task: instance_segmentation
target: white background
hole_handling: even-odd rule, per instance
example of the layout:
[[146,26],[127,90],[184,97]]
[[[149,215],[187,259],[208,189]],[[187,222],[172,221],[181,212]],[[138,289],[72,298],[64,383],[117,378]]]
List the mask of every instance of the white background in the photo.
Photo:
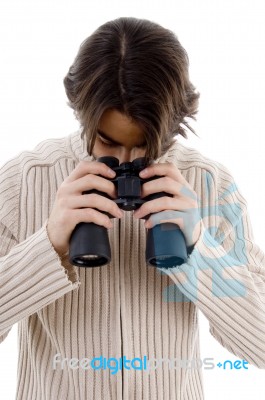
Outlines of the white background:
[[[1,107],[0,130],[0,165],[23,150],[31,149],[44,139],[66,136],[79,127],[71,109],[67,107],[63,79],[77,52],[82,41],[104,22],[122,16],[131,16],[153,20],[174,31],[190,57],[190,78],[201,94],[199,112],[196,122],[190,122],[201,138],[199,139],[190,132],[188,141],[182,140],[184,144],[198,149],[205,155],[220,162],[230,169],[248,203],[256,243],[265,251],[264,229],[265,225],[264,200],[265,195],[264,180],[265,161],[264,156],[265,138],[264,120],[265,98],[265,29],[263,4],[262,0],[248,1],[243,0],[217,1],[138,1],[59,1],[11,1],[1,2],[0,17],[0,103]],[[206,400],[232,399],[253,400],[263,399],[265,371],[249,365],[249,370],[224,371],[216,369],[203,372]],[[0,399],[11,400],[15,398],[17,355],[16,326],[14,326],[6,340],[0,345]],[[237,359],[214,340],[208,331],[208,322],[200,312],[202,358],[211,357],[216,360]]]

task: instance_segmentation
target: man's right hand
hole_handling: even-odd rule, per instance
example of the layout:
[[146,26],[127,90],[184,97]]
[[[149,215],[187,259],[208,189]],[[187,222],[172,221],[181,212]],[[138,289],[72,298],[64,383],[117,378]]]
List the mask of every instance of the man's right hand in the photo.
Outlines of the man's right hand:
[[95,175],[98,174],[110,179],[115,177],[115,172],[110,169],[106,164],[96,161],[81,161],[60,186],[56,194],[56,198],[47,225],[47,232],[50,240],[56,252],[60,255],[67,253],[69,249],[69,242],[72,232],[77,224],[83,222],[92,222],[98,225],[104,226],[110,229],[113,225],[109,217],[98,210],[107,212],[118,218],[123,217],[123,211],[119,208],[115,202],[101,195],[93,193],[83,195],[82,192],[95,189],[106,193],[115,200],[116,195],[116,191],[114,183],[102,177]]

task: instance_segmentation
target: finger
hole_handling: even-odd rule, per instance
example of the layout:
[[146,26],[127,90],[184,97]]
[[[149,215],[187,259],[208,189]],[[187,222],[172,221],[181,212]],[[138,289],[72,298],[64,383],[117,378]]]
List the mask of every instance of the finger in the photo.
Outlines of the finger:
[[179,227],[182,231],[184,228],[184,212],[180,211],[177,211],[168,210],[160,212],[159,212],[155,214],[151,215],[149,219],[145,221],[145,226],[150,229],[159,224],[168,223],[173,223],[179,226]]
[[74,196],[69,197],[69,200],[65,206],[71,209],[86,208],[94,208],[107,212],[111,214],[115,217],[120,218],[123,214],[123,213],[114,201],[107,199],[100,195],[94,193],[94,194]]
[[82,177],[73,182],[65,188],[65,192],[69,195],[74,194],[82,194],[83,191],[87,191],[93,189],[94,189],[107,193],[112,197],[115,198],[116,196],[116,189],[114,183],[102,177],[91,174]]
[[[139,176],[145,178],[149,177],[148,178],[155,175],[160,176],[168,176],[177,181],[180,183],[189,185],[188,183],[182,175],[180,171],[177,167],[177,166],[172,163],[156,163],[149,165],[145,170],[140,172]],[[145,175],[143,172],[146,171]]]
[[108,177],[113,177],[115,176],[115,172],[113,171],[104,163],[96,161],[88,161],[82,160],[71,173],[65,180],[64,182],[69,183],[74,181],[90,173],[95,175],[98,174]]
[[111,221],[109,217],[106,215],[92,208],[86,208],[82,209],[76,209],[71,211],[71,217],[76,223],[77,224],[83,222],[92,222],[96,224],[97,225],[105,226],[106,228],[110,228],[113,226]]
[[156,193],[163,191],[176,196],[182,196],[190,198],[194,200],[196,199],[196,193],[188,187],[167,176],[164,177],[160,178],[150,181],[147,182],[142,185],[142,197],[145,197],[151,194]]
[[136,211],[135,210],[134,216],[137,218],[142,218],[147,215],[151,213],[156,213],[162,211],[169,210],[178,210],[188,212],[189,210],[193,210],[197,207],[197,203],[192,200],[192,201],[187,202],[187,200],[183,198],[174,198],[165,196],[160,198],[149,201],[145,203]]

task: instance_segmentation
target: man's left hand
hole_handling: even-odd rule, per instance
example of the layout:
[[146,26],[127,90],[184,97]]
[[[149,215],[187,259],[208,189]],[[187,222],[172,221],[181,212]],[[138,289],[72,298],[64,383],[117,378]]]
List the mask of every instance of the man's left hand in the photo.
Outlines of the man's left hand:
[[193,247],[199,238],[201,231],[201,227],[200,223],[201,219],[198,208],[198,202],[196,193],[182,175],[179,169],[172,163],[160,163],[151,165],[146,168],[147,174],[143,174],[142,170],[139,176],[144,179],[157,175],[162,177],[144,183],[142,186],[142,198],[154,193],[163,191],[172,194],[173,197],[166,196],[145,202],[139,209],[134,212],[134,218],[142,218],[148,214],[152,214],[149,219],[145,221],[145,227],[150,229],[156,225],[168,222],[177,224],[181,230],[185,238],[187,247]]

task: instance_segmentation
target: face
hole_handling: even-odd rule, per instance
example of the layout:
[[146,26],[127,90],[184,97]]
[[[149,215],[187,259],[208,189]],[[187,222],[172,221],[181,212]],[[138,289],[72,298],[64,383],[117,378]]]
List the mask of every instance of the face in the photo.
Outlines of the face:
[[146,142],[143,131],[141,129],[138,125],[134,123],[123,114],[113,109],[108,109],[103,113],[98,127],[96,141],[92,152],[95,158],[103,156],[112,156],[118,158],[120,163],[131,161],[139,157],[144,157],[146,150]]

